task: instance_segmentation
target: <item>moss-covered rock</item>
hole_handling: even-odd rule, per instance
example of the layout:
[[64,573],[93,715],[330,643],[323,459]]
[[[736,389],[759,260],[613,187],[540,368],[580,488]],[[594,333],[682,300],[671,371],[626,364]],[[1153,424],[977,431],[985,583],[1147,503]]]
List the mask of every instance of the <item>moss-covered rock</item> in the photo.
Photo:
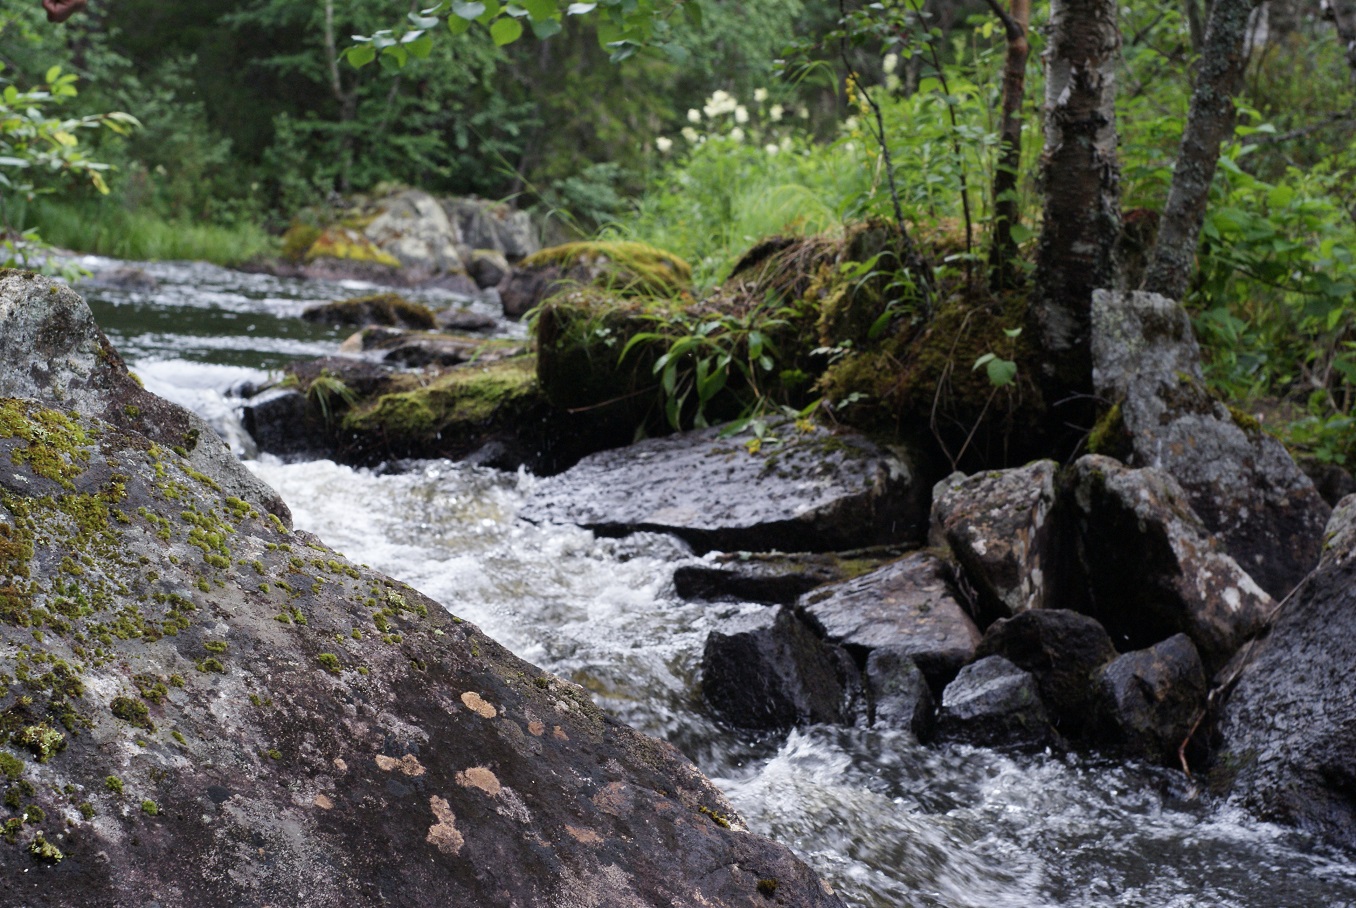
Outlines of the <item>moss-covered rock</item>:
[[429,330],[435,327],[435,317],[431,310],[422,304],[410,301],[395,293],[379,293],[311,306],[303,311],[302,318],[307,321],[331,325],[348,325],[356,327],[375,325]]
[[304,259],[308,264],[319,259],[334,259],[342,261],[378,265],[394,269],[401,267],[396,257],[382,250],[360,232],[339,226],[332,226],[323,230],[306,251]]
[[521,317],[555,294],[570,288],[587,286],[601,288],[622,296],[675,297],[689,293],[691,283],[691,268],[685,261],[656,247],[636,242],[579,242],[543,249],[522,260],[517,270],[500,289],[505,314],[513,318]]

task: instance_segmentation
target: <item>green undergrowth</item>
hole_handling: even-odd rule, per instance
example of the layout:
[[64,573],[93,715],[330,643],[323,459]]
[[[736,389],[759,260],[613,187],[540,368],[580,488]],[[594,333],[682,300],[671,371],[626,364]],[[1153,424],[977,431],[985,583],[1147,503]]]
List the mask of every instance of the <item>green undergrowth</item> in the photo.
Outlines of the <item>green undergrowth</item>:
[[273,252],[277,241],[256,225],[242,223],[231,226],[167,220],[147,212],[130,210],[114,201],[105,199],[61,200],[40,199],[26,206],[19,204],[16,219],[26,227],[35,227],[47,243],[74,251],[131,260],[202,260],[224,265],[235,265]]

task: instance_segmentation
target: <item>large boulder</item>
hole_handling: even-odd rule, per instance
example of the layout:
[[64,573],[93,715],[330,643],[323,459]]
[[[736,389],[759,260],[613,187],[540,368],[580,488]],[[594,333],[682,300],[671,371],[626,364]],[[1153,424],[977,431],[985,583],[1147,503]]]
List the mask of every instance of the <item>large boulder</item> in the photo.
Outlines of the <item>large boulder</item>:
[[[226,487],[228,472],[208,473],[166,445],[100,418],[55,408],[47,402],[0,398],[0,678],[0,774],[6,835],[0,843],[0,886],[9,904],[215,906],[229,904],[368,905],[762,905],[760,880],[775,879],[778,901],[809,906],[842,904],[789,851],[750,834],[722,795],[676,750],[606,718],[581,689],[524,663],[414,590],[352,563]],[[105,375],[47,357],[58,338],[38,333],[24,358],[5,358],[6,379],[59,380],[69,403]]]
[[1151,293],[1098,291],[1093,294],[1092,321],[1093,376],[1096,394],[1117,404],[1095,436],[1131,466],[1153,466],[1175,477],[1207,529],[1218,536],[1225,550],[1273,597],[1285,596],[1318,561],[1329,509],[1308,477],[1299,469],[1279,441],[1263,432],[1255,420],[1234,414],[1205,390],[1198,348],[1186,313],[1177,302]]
[[1058,539],[1051,516],[1054,505],[1057,464],[1044,459],[1020,468],[950,477],[934,486],[931,520],[936,543],[947,545],[976,591],[981,617],[985,623],[1046,606]]
[[510,262],[518,261],[537,252],[542,245],[535,225],[527,212],[515,210],[505,204],[466,197],[445,199],[441,203],[448,218],[456,228],[459,242],[465,248],[471,250],[491,250],[501,254]]
[[213,477],[227,492],[276,515],[290,526],[290,513],[278,494],[248,471],[226,445],[199,416],[144,390],[96,324],[87,304],[76,293],[55,281],[28,272],[0,270],[0,397],[39,399],[144,436],[187,459],[190,468]]
[[1356,654],[1356,497],[1347,497],[1335,510],[1327,530],[1328,545],[1315,575],[1282,608],[1268,636],[1244,659],[1241,674],[1223,709],[1221,727],[1222,747],[1215,760],[1216,783],[1231,788],[1231,798],[1266,819],[1296,825],[1348,848],[1356,848],[1356,692],[1351,676]]
[[1082,607],[1106,628],[1120,651],[1146,648],[1179,632],[1192,638],[1209,672],[1220,668],[1242,644],[1261,629],[1275,604],[1221,547],[1196,516],[1180,486],[1166,473],[1151,468],[1131,469],[1108,457],[1089,454],[1074,463],[1069,480],[1073,511],[1077,522],[1077,547],[1087,578],[1089,602]]
[[788,608],[762,609],[725,620],[707,636],[700,667],[702,695],[721,718],[736,726],[760,729],[783,729],[811,723],[844,723],[852,712],[852,702],[860,697],[860,683],[855,665],[845,653],[826,644]]
[[1150,648],[1121,655],[1104,667],[1098,676],[1096,717],[1090,734],[1094,743],[1105,749],[1128,757],[1166,764],[1176,764],[1180,750],[1204,714],[1207,694],[1207,682],[1202,663],[1194,645],[1186,635],[1178,634]]
[[928,552],[918,552],[848,582],[826,586],[803,597],[798,607],[827,640],[860,655],[862,662],[874,650],[887,649],[910,657],[939,692],[973,656],[981,635],[951,589],[943,562]]
[[1014,617],[998,621],[987,630],[976,651],[978,658],[999,654],[1036,678],[1042,701],[1059,731],[1066,737],[1076,737],[1082,730],[1094,699],[1095,677],[1100,669],[1117,656],[1108,632],[1094,619],[1073,611],[1058,609],[1043,609],[1024,612]]
[[721,428],[692,431],[590,455],[569,470],[538,485],[521,510],[521,516],[534,523],[572,523],[609,536],[641,531],[666,532],[682,537],[699,550],[827,551],[922,538],[926,520],[921,484],[904,456],[852,434],[833,434],[819,427],[802,432],[787,424],[780,446],[766,445],[754,452],[745,442],[751,435],[723,437]]
[[523,260],[500,289],[505,316],[519,319],[553,294],[572,287],[593,285],[629,296],[673,297],[690,290],[691,268],[685,261],[661,249],[637,242],[605,241],[570,243],[541,250]]
[[424,280],[438,275],[465,271],[456,247],[458,235],[442,206],[432,196],[417,190],[408,190],[384,199],[381,204],[383,209],[364,229],[363,234],[380,249],[397,259],[403,268]]

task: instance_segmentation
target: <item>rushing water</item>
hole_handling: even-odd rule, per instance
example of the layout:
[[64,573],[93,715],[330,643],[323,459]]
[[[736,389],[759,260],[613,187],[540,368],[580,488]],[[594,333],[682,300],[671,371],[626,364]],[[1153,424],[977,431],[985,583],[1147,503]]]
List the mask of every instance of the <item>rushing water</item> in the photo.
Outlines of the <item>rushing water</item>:
[[[762,738],[734,733],[713,722],[693,692],[705,633],[722,617],[760,605],[686,603],[673,594],[672,570],[693,557],[682,543],[660,535],[605,540],[573,527],[536,527],[514,518],[535,478],[442,461],[400,474],[355,470],[324,461],[288,465],[266,457],[249,462],[290,504],[297,524],[346,554],[415,586],[527,659],[587,687],[600,705],[631,724],[677,745],[725,790],[752,828],[793,847],[857,907],[946,906],[953,908],[1098,908],[1108,906],[1255,908],[1356,907],[1356,862],[1293,831],[1261,823],[1212,801],[1177,772],[1055,755],[1011,756],[975,748],[921,746],[906,733],[820,726]],[[244,452],[250,447],[231,417],[230,386],[259,379],[289,360],[331,353],[342,334],[295,318],[308,302],[371,292],[368,285],[290,281],[180,263],[146,265],[161,289],[143,294],[82,286],[102,326],[149,388],[203,412]],[[490,303],[434,294],[426,301],[492,311]],[[86,268],[115,264],[89,258]]]

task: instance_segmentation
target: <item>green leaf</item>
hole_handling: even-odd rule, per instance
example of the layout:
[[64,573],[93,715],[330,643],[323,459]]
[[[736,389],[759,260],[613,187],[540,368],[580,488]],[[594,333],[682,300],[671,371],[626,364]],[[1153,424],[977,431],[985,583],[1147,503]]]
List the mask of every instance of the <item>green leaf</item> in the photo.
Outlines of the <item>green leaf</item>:
[[371,63],[376,58],[376,52],[371,44],[360,44],[346,48],[344,54],[349,64],[356,68],[360,68]]
[[422,33],[414,40],[409,42],[406,46],[410,54],[417,59],[423,60],[429,58],[433,45],[433,41],[431,36],[426,33]]
[[534,23],[555,19],[557,12],[557,7],[554,0],[520,0],[521,4],[525,7]]
[[1014,339],[1020,336],[1022,332],[1022,328],[1018,327],[1019,328],[1003,329],[1004,336]]
[[494,21],[490,28],[491,37],[497,46],[505,46],[518,40],[524,32],[524,26],[515,18],[503,17]]
[[686,47],[676,42],[671,42],[660,45],[660,50],[664,52],[668,57],[676,63],[681,64],[688,62],[690,58],[690,53]]
[[486,4],[482,2],[452,2],[452,12],[458,17],[464,20],[475,20],[484,14],[487,10]]
[[502,8],[499,0],[484,0],[485,11],[479,16],[475,18],[482,24],[488,26],[499,14]]
[[469,30],[472,23],[471,20],[465,19],[454,15],[447,18],[447,24],[449,32],[456,37],[464,34]]
[[986,370],[990,383],[997,388],[1003,387],[1012,383],[1015,378],[1017,371],[1016,362],[995,357],[986,363]]
[[44,81],[49,85],[57,80],[61,73],[61,69],[60,65],[54,65],[47,70]]
[[532,20],[532,29],[536,37],[540,40],[546,40],[562,32],[563,28],[560,22],[555,19]]
[[703,15],[701,5],[695,0],[686,0],[682,5],[683,12],[690,24],[694,27],[700,29],[703,24]]

